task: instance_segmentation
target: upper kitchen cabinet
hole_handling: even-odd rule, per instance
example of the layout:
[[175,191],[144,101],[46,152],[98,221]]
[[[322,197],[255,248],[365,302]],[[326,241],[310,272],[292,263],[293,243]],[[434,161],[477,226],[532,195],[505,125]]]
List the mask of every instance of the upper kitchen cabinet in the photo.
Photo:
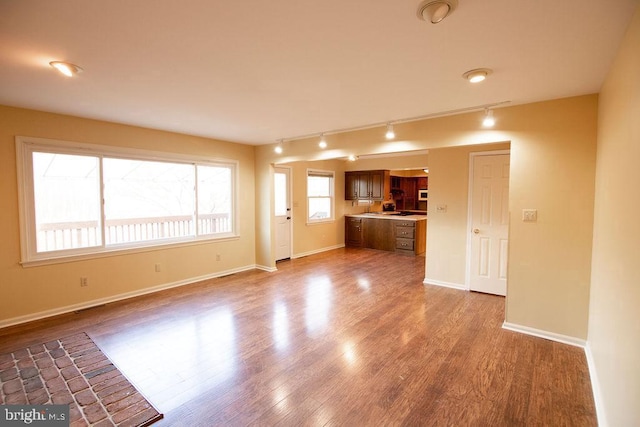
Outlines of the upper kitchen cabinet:
[[418,189],[428,189],[428,177],[419,177],[418,180]]
[[381,201],[385,200],[390,193],[390,172],[387,170],[375,170],[371,171],[357,171],[345,172],[345,200],[370,200]]

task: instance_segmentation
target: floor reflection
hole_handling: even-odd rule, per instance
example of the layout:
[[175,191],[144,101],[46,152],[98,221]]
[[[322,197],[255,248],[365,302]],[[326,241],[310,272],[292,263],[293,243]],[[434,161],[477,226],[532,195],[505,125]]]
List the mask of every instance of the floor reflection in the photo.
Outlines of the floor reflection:
[[289,345],[289,320],[287,310],[287,306],[281,301],[279,301],[275,304],[273,318],[273,337],[275,345],[278,350],[285,350]]
[[352,341],[348,341],[343,344],[343,352],[344,350],[343,356],[349,367],[353,367],[357,365],[357,359],[356,346]]
[[359,288],[365,291],[370,291],[371,287],[370,281],[366,278],[359,277],[357,281],[358,285]]
[[332,283],[328,276],[323,275],[314,277],[308,280],[306,284],[305,313],[305,324],[307,329],[307,333],[311,334],[324,331],[328,324],[330,311],[332,304]]

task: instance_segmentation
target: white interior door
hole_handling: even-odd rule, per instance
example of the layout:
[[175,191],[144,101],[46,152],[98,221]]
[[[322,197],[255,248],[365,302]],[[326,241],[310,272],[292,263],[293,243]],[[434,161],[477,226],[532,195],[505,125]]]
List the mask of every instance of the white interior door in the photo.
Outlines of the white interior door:
[[509,154],[499,154],[497,155],[475,155],[471,163],[472,170],[470,231],[471,235],[470,258],[470,271],[469,282],[470,290],[506,296],[507,272],[508,232],[509,211],[508,206],[509,184]]
[[278,261],[291,258],[291,214],[290,191],[290,169],[286,168],[275,168],[274,173],[275,216],[276,232],[275,241],[276,239],[276,261]]

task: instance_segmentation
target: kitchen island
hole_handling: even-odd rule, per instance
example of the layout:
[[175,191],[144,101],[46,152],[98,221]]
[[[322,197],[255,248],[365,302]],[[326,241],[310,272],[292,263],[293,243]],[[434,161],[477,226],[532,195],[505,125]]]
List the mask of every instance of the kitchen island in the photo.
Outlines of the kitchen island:
[[427,215],[404,215],[394,212],[381,212],[379,213],[369,213],[345,215],[345,246],[367,248],[390,251],[408,255],[423,255],[426,250],[426,235]]

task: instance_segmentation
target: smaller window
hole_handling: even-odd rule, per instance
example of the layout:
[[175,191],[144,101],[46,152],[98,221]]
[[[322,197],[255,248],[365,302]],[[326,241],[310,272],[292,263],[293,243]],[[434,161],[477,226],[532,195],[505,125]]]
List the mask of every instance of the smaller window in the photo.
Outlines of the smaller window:
[[307,170],[307,187],[308,209],[308,223],[331,221],[334,219],[334,172],[329,171]]

